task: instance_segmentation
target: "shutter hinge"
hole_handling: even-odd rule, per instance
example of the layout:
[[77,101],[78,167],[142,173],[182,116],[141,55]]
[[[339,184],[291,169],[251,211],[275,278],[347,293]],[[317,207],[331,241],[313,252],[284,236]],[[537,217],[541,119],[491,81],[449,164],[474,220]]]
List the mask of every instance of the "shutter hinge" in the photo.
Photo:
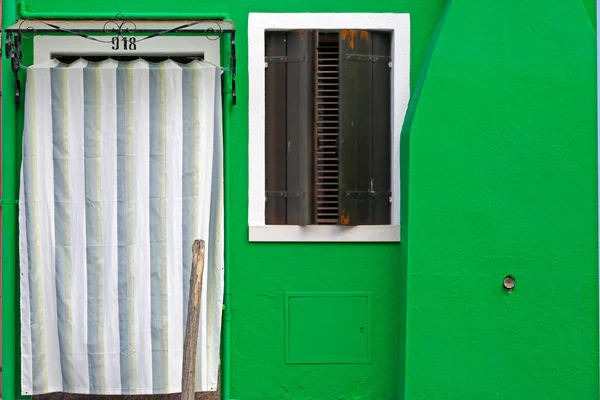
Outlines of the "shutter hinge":
[[265,59],[265,66],[267,66],[269,62],[270,63],[282,63],[297,62],[301,62],[306,61],[306,55],[299,57],[276,56],[266,56]]
[[370,191],[346,191],[345,193],[345,197],[348,198],[371,198],[388,197],[392,196],[390,191],[374,191],[368,190]]
[[386,62],[390,63],[391,61],[391,56],[375,55],[353,54],[347,54],[346,59],[350,61],[355,61],[378,62]]
[[267,198],[279,197],[280,198],[304,198],[305,196],[305,192],[297,191],[266,191],[265,194]]

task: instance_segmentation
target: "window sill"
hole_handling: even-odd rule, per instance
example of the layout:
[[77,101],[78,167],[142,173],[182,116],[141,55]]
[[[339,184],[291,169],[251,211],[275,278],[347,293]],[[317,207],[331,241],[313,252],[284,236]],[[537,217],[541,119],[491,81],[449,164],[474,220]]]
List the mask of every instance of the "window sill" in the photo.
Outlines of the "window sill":
[[261,226],[249,226],[249,241],[252,242],[400,242],[400,227],[396,225],[380,225],[358,226],[349,227],[345,226],[305,226],[283,225],[263,225]]

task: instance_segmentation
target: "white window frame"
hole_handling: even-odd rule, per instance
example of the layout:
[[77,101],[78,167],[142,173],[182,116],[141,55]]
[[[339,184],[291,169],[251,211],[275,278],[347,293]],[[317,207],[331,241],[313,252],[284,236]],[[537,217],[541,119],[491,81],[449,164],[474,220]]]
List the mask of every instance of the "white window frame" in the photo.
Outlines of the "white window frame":
[[[109,56],[113,55],[124,56],[173,56],[171,57],[202,53],[205,61],[217,65],[221,65],[220,54],[220,39],[197,35],[181,36],[162,36],[138,43],[136,50],[111,50],[111,44],[98,42],[77,36],[35,35],[34,40],[34,63],[39,63],[47,61],[58,55],[65,56]],[[107,40],[111,36],[93,36],[99,39]]]
[[[248,23],[249,83],[249,195],[248,215],[249,237],[250,242],[400,242],[400,135],[410,95],[410,16],[406,13],[393,14],[389,13],[250,13]],[[391,31],[393,35],[392,56],[392,139],[390,144],[392,148],[392,186],[391,225],[338,226],[322,225],[297,226],[293,225],[265,225],[265,66],[265,30],[295,30],[297,29],[355,29]]]

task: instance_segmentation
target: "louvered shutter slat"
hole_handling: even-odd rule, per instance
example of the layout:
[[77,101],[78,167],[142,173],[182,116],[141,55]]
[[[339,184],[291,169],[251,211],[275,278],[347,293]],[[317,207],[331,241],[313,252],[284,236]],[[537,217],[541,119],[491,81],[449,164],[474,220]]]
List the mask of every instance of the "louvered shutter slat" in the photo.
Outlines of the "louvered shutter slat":
[[339,42],[337,33],[319,32],[317,38],[318,42],[316,68],[316,104],[315,129],[316,153],[314,157],[315,165],[315,183],[318,190],[328,190],[317,192],[316,201],[316,216],[318,224],[337,224],[339,220],[339,151],[338,147],[339,131],[339,118],[335,110],[339,110]]

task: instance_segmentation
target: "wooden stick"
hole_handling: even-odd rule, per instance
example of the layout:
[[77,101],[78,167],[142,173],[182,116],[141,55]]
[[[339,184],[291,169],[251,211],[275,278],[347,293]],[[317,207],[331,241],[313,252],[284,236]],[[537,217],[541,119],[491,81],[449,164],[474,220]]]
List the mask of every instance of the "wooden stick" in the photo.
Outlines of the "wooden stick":
[[202,287],[202,278],[204,266],[205,246],[204,240],[195,240],[192,247],[193,256],[190,283],[190,289],[188,303],[188,311],[186,325],[186,331],[183,352],[182,394],[182,400],[193,400],[195,391],[195,378],[196,356],[197,344],[199,328],[200,308],[200,303]]

